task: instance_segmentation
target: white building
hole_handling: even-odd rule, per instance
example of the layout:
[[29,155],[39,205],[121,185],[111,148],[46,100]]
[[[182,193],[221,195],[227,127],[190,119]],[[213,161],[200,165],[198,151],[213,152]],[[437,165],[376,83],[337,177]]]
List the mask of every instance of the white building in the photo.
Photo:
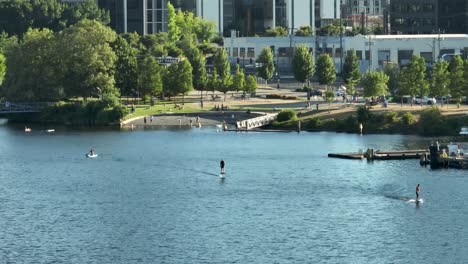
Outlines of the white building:
[[276,37],[272,38],[264,37],[239,38],[235,36],[231,38],[225,38],[224,43],[226,49],[230,55],[233,63],[239,60],[241,66],[245,66],[254,65],[256,57],[260,54],[263,48],[270,47],[274,49],[274,54],[280,73],[291,74],[291,60],[293,52],[293,48],[299,45],[304,45],[310,48],[314,55],[322,53],[328,53],[332,58],[336,66],[338,72],[340,73],[345,54],[341,50],[347,51],[354,49],[360,59],[361,71],[374,70],[380,70],[384,68],[385,63],[395,63],[401,66],[406,64],[410,61],[413,54],[419,55],[425,58],[428,65],[429,65],[445,54],[460,54],[466,56],[468,53],[468,34],[461,34],[439,35],[435,34],[433,35],[360,35],[352,37],[317,37]]

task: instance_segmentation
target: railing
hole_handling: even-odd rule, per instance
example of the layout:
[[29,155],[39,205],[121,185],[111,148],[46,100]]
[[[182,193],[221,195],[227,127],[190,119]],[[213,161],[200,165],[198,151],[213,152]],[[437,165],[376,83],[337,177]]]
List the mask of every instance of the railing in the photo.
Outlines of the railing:
[[279,113],[271,113],[273,114],[268,114],[261,116],[249,119],[236,122],[236,125],[237,129],[242,130],[248,130],[266,125],[270,123],[275,120],[278,114]]

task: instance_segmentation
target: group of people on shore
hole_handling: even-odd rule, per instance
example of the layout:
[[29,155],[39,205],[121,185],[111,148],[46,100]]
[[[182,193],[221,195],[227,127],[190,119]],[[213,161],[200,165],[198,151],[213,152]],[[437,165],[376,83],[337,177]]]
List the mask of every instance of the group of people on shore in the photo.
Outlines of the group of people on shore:
[[226,105],[225,107],[222,103],[221,105],[215,105],[214,108],[215,111],[220,111],[227,110],[230,108]]

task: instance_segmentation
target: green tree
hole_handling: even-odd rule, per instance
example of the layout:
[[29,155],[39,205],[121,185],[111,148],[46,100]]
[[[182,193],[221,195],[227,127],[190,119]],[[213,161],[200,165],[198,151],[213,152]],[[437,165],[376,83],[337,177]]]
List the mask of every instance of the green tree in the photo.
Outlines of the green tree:
[[215,92],[218,88],[219,84],[219,75],[218,75],[215,67],[212,72],[209,80],[207,84],[208,90],[213,92],[213,97]]
[[296,36],[307,37],[313,36],[313,30],[311,26],[301,26],[295,33]]
[[238,91],[242,91],[244,90],[245,82],[245,78],[244,71],[241,69],[240,69],[239,65],[236,65],[236,71],[233,80],[232,90]]
[[228,76],[230,75],[230,64],[228,56],[225,50],[226,49],[221,48],[219,49],[218,49],[215,55],[214,62],[214,67],[216,70],[218,74],[220,79],[224,79]]
[[[84,19],[97,21],[107,26],[110,22],[110,14],[108,10],[99,8],[96,1],[92,0],[87,0],[73,4],[66,4],[61,19],[64,22],[61,22],[67,26],[73,25]],[[43,1],[41,0],[35,0],[38,1]]]
[[361,83],[364,89],[364,97],[384,96],[388,94],[388,90],[387,83],[389,81],[389,77],[383,72],[371,71],[365,75],[364,76],[361,81]]
[[333,62],[328,54],[325,53],[320,55],[317,59],[316,73],[318,80],[319,83],[322,84],[329,85],[336,81],[336,69],[333,63]]
[[114,76],[116,56],[110,45],[116,40],[117,34],[109,28],[96,21],[83,20],[59,33],[57,39],[58,45],[57,52],[60,59],[60,71],[63,85],[66,89],[66,93],[68,97],[81,97],[85,98],[93,96],[113,95],[118,96],[119,94],[114,85]]
[[95,1],[91,0],[72,4],[67,3],[63,3],[59,0],[7,0],[5,1],[0,1],[0,29],[11,35],[16,35],[21,36],[30,28],[47,28],[55,31],[59,31],[84,19],[97,20],[107,25],[110,21],[109,12],[103,9],[99,9]]
[[330,106],[331,102],[335,99],[335,93],[331,90],[327,90],[323,96],[324,100],[328,103],[328,111],[330,114]]
[[468,103],[468,60],[467,58],[464,62],[464,68],[463,79],[465,80],[462,87],[462,92],[465,96],[465,102]]
[[208,21],[203,19],[199,17],[195,17],[194,20],[194,32],[196,35],[198,40],[203,43],[209,43],[214,36],[215,38],[216,32],[216,25],[214,21]]
[[[450,83],[450,74],[448,70],[448,62],[447,62],[443,60],[438,60],[433,66],[432,70],[431,71],[431,76],[429,94],[431,96],[445,96],[449,94],[449,87],[448,87]],[[443,102],[441,99],[441,104],[442,106]]]
[[179,80],[178,84],[179,88],[179,93],[182,93],[184,97],[189,91],[193,90],[192,73],[192,67],[189,61],[187,60],[183,60],[178,63],[179,67],[179,76],[178,80]]
[[293,72],[296,80],[303,83],[310,79],[313,76],[315,68],[314,67],[314,63],[312,55],[308,48],[304,45],[299,45],[295,50],[292,61]]
[[347,93],[350,94],[354,94],[355,90],[355,85],[360,82],[361,77],[360,68],[359,70],[360,64],[359,60],[354,49],[352,49],[347,52],[343,66],[343,70],[342,73],[343,79],[347,88]]
[[464,63],[462,59],[459,55],[455,55],[449,65],[450,79],[449,89],[450,91],[451,96],[460,100],[463,95],[463,88],[465,80],[463,79]]
[[164,93],[169,96],[175,96],[179,94],[183,94],[183,104],[184,102],[186,93],[193,89],[192,78],[192,68],[188,60],[182,60],[177,63],[173,63],[168,67],[163,79],[164,81]]
[[275,69],[274,63],[273,59],[274,59],[272,51],[269,47],[263,49],[261,53],[256,60],[261,66],[257,68],[258,76],[259,76],[265,80],[265,84],[267,84],[267,81],[271,79],[273,76]]
[[177,14],[173,5],[168,1],[167,3],[168,21],[168,28],[169,40],[175,43],[175,42],[179,40],[181,34],[181,30],[177,24]]
[[229,74],[219,80],[217,90],[222,93],[224,94],[224,102],[226,99],[226,94],[232,89],[233,79],[231,75],[232,74]]
[[18,44],[18,38],[15,36],[9,36],[6,32],[2,32],[1,34],[0,32],[0,53],[2,53],[6,56],[6,52],[13,47],[17,46]]
[[6,60],[3,54],[0,53],[0,86],[2,85],[6,71]]
[[395,95],[398,89],[398,83],[400,71],[400,69],[398,65],[394,63],[386,63],[384,67],[384,73],[388,75],[389,77],[388,87],[391,94]]
[[15,35],[22,36],[30,27],[37,28],[47,28],[58,31],[64,27],[59,23],[64,9],[64,4],[56,0],[31,0],[27,1],[13,0],[8,0],[6,1],[0,1],[0,17],[2,18],[0,21],[0,28],[10,35]]
[[133,95],[138,83],[138,64],[137,60],[138,50],[134,48],[122,37],[118,36],[116,40],[112,43],[112,47],[117,57],[115,69],[115,82],[120,91],[121,95]]
[[321,36],[339,36],[343,30],[343,26],[342,26],[340,21],[338,20],[336,20],[329,24],[323,27],[318,30],[317,34]]
[[203,98],[202,93],[206,88],[207,82],[206,61],[205,56],[201,53],[197,47],[192,47],[191,51],[188,53],[187,57],[191,64],[193,69],[193,85],[194,89],[200,91],[201,98]]
[[249,75],[247,78],[246,83],[243,91],[245,96],[246,93],[254,93],[256,91],[257,87],[257,81],[254,75]]
[[411,62],[402,69],[399,75],[399,86],[400,88],[398,92],[400,96],[406,95],[410,95],[413,97],[416,95],[425,96],[428,92],[428,82],[426,79],[426,67],[424,58],[423,58],[418,55],[413,55]]
[[272,29],[267,29],[265,33],[265,36],[268,37],[283,37],[288,36],[288,30],[286,28],[279,26],[276,27]]
[[2,95],[11,101],[57,101],[65,97],[63,87],[57,73],[61,67],[59,58],[56,54],[58,49],[56,48],[54,35],[52,31],[48,29],[41,30],[35,29],[30,29],[24,34],[21,42],[17,45],[8,48],[6,64],[8,71],[6,72],[5,83],[2,90]]
[[150,95],[153,96],[161,94],[163,90],[162,80],[158,63],[155,58],[151,56],[146,56],[140,63],[138,69],[138,89],[140,93],[143,98]]

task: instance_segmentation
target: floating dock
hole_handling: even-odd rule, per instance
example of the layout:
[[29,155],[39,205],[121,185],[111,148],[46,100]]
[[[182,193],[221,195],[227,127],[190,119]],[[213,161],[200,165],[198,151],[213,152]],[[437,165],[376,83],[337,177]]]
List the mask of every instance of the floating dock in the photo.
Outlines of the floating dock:
[[365,152],[339,153],[332,153],[328,154],[328,157],[336,158],[349,159],[362,159],[366,158],[369,160],[393,160],[414,159],[421,159],[421,157],[426,157],[430,150],[424,149],[411,150],[397,151],[379,151],[381,150],[374,151],[373,149],[369,149]]

